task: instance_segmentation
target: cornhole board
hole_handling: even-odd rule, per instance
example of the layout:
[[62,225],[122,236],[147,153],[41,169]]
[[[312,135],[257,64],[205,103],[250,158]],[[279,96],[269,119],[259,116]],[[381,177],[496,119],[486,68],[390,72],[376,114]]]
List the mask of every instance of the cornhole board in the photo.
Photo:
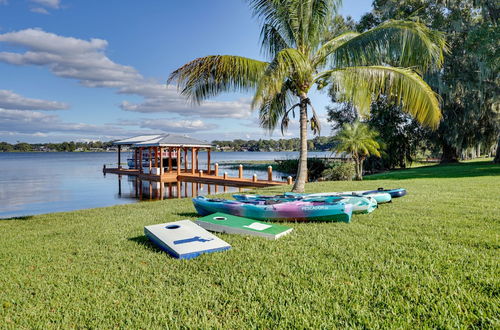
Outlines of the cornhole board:
[[215,236],[196,224],[189,220],[181,220],[181,221],[145,226],[144,231],[145,235],[155,244],[160,248],[175,258],[182,259],[192,259],[204,253],[216,252],[230,249],[231,247],[228,243]]
[[215,213],[195,220],[195,223],[207,230],[217,232],[233,234],[238,234],[259,236],[271,239],[277,239],[291,232],[293,228],[281,225],[268,223],[246,218],[231,215],[223,213]]

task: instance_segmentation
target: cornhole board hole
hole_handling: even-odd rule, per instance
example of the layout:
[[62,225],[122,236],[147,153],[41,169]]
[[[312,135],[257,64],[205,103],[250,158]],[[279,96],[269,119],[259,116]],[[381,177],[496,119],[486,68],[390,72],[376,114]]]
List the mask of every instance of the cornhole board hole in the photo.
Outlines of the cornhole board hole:
[[189,220],[181,220],[181,221],[145,226],[144,231],[145,235],[155,244],[160,248],[175,258],[182,259],[189,259],[194,258],[203,253],[208,253],[221,251],[230,249],[231,247],[228,243],[215,236],[196,224]]
[[231,215],[223,213],[215,213],[195,220],[195,223],[207,230],[217,232],[233,234],[238,234],[258,236],[264,237],[270,239],[276,239],[291,232],[293,228],[281,225],[268,223],[246,218]]

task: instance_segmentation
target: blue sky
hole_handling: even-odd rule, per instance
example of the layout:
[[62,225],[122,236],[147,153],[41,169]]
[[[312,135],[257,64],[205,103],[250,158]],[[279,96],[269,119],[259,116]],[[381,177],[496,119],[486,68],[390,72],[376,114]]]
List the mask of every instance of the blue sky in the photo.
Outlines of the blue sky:
[[[108,140],[146,133],[170,132],[189,135],[207,140],[244,138],[242,139],[281,138],[279,130],[270,135],[258,127],[257,113],[250,111],[249,102],[252,94],[227,94],[206,102],[200,106],[192,106],[181,97],[172,86],[166,87],[166,77],[176,68],[195,58],[215,54],[230,54],[262,59],[259,49],[259,27],[243,0],[149,0],[143,1],[121,0],[0,0],[0,142],[46,142]],[[340,13],[358,18],[370,9],[371,0],[345,1]],[[324,121],[328,99],[325,94],[313,93],[310,97]],[[297,124],[292,124],[286,136],[298,136]],[[324,127],[323,134],[328,134],[328,127]]]

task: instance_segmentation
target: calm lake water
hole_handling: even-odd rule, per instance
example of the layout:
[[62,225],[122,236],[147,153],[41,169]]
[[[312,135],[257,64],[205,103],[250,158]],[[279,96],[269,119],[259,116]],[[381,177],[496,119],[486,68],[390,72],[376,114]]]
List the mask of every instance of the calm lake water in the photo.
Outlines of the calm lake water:
[[[111,174],[103,175],[102,170],[103,164],[116,167],[117,157],[116,153],[0,153],[0,218],[5,218],[89,208],[109,206],[118,204],[131,203],[143,200],[170,198],[177,197],[177,185],[160,187],[159,183],[141,182],[134,177],[122,176]],[[219,173],[228,172],[229,176],[237,176],[237,171],[224,167],[223,162],[232,162],[294,158],[298,157],[298,152],[212,152],[212,162],[220,162]],[[180,193],[182,197],[237,191],[239,188],[182,183]],[[254,173],[258,175],[258,179],[267,179],[267,172],[249,169],[244,171],[244,177],[251,178]],[[310,152],[310,157],[324,157],[331,153]],[[206,155],[200,152],[199,158],[201,166],[205,165]],[[279,181],[284,174],[274,171],[274,178]],[[128,154],[121,156],[124,162]]]

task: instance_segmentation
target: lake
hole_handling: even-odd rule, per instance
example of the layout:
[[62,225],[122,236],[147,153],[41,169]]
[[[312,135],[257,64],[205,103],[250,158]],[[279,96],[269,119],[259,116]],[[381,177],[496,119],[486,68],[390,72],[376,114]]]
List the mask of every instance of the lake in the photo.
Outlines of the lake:
[[[177,197],[177,185],[160,187],[158,183],[151,183],[138,180],[134,177],[122,176],[111,174],[103,175],[102,170],[103,164],[116,167],[117,157],[116,153],[0,153],[0,218],[5,218],[47,213],[108,206],[119,204],[132,203],[143,200],[160,199]],[[237,177],[237,171],[222,164],[226,162],[238,162],[294,158],[298,158],[298,152],[211,152],[212,162],[220,162],[220,173],[227,172],[229,176]],[[182,197],[239,191],[240,188],[195,184],[182,183],[180,193]],[[251,178],[254,173],[261,179],[267,179],[267,172],[250,169],[244,171],[244,177]],[[324,157],[331,154],[322,152],[310,152],[309,157]],[[282,180],[283,173],[274,171],[273,175],[276,180]],[[200,151],[200,167],[207,164],[202,162],[207,157]],[[122,159],[130,156],[125,152]]]

